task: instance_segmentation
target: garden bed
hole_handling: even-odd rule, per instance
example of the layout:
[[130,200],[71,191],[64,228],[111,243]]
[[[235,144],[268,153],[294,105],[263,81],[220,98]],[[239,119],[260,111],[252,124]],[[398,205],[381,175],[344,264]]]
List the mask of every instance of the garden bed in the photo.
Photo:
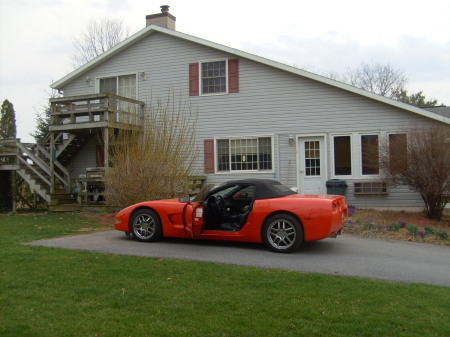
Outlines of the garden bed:
[[398,211],[379,211],[368,209],[356,209],[352,212],[350,208],[350,214],[347,222],[342,232],[348,234],[366,237],[374,237],[379,238],[418,242],[450,246],[450,240],[448,236],[450,233],[450,216],[446,215],[439,221],[430,219],[426,217],[425,213]]

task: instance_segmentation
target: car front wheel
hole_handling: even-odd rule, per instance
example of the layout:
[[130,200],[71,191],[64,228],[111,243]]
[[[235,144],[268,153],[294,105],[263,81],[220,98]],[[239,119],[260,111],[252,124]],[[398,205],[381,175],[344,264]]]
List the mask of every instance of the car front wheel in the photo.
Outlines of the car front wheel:
[[295,251],[301,244],[303,240],[303,230],[299,221],[294,217],[288,214],[276,214],[267,219],[264,224],[262,230],[262,239],[267,248],[273,251],[283,253],[289,253]]
[[160,219],[157,213],[151,210],[147,209],[142,209],[137,212],[132,216],[130,226],[130,231],[133,235],[138,241],[149,242],[153,242],[161,239],[163,235],[162,231],[162,227]]

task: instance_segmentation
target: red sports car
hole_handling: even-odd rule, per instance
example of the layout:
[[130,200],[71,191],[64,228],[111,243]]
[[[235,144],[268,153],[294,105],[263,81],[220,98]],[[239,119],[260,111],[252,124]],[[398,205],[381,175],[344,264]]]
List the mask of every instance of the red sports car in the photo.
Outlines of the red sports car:
[[336,236],[343,227],[348,215],[346,200],[344,196],[330,195],[300,195],[276,181],[259,179],[230,181],[218,186],[206,185],[199,194],[192,199],[185,197],[178,199],[147,201],[130,206],[118,212],[115,218],[115,229],[123,231],[129,236],[130,232],[138,241],[155,242],[163,237],[170,237],[253,242],[264,243],[271,251],[287,253],[294,251],[305,241],[313,241]]

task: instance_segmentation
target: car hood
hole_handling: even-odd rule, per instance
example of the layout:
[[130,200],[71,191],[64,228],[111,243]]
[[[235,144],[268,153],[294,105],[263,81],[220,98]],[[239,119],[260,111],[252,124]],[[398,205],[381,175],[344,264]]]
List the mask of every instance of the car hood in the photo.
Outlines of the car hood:
[[150,201],[146,201],[131,205],[119,211],[116,216],[118,216],[124,214],[128,214],[132,212],[135,209],[142,206],[155,208],[153,207],[162,207],[165,205],[172,205],[178,204],[181,209],[185,206],[186,203],[180,202],[179,199],[175,198],[173,199],[167,199]]

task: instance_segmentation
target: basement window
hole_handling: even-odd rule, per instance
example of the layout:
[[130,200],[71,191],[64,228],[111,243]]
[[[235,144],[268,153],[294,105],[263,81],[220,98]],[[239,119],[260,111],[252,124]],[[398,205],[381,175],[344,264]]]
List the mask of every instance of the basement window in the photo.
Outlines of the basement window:
[[355,182],[354,185],[354,194],[388,194],[388,192],[387,183],[383,181],[372,181],[368,182]]

